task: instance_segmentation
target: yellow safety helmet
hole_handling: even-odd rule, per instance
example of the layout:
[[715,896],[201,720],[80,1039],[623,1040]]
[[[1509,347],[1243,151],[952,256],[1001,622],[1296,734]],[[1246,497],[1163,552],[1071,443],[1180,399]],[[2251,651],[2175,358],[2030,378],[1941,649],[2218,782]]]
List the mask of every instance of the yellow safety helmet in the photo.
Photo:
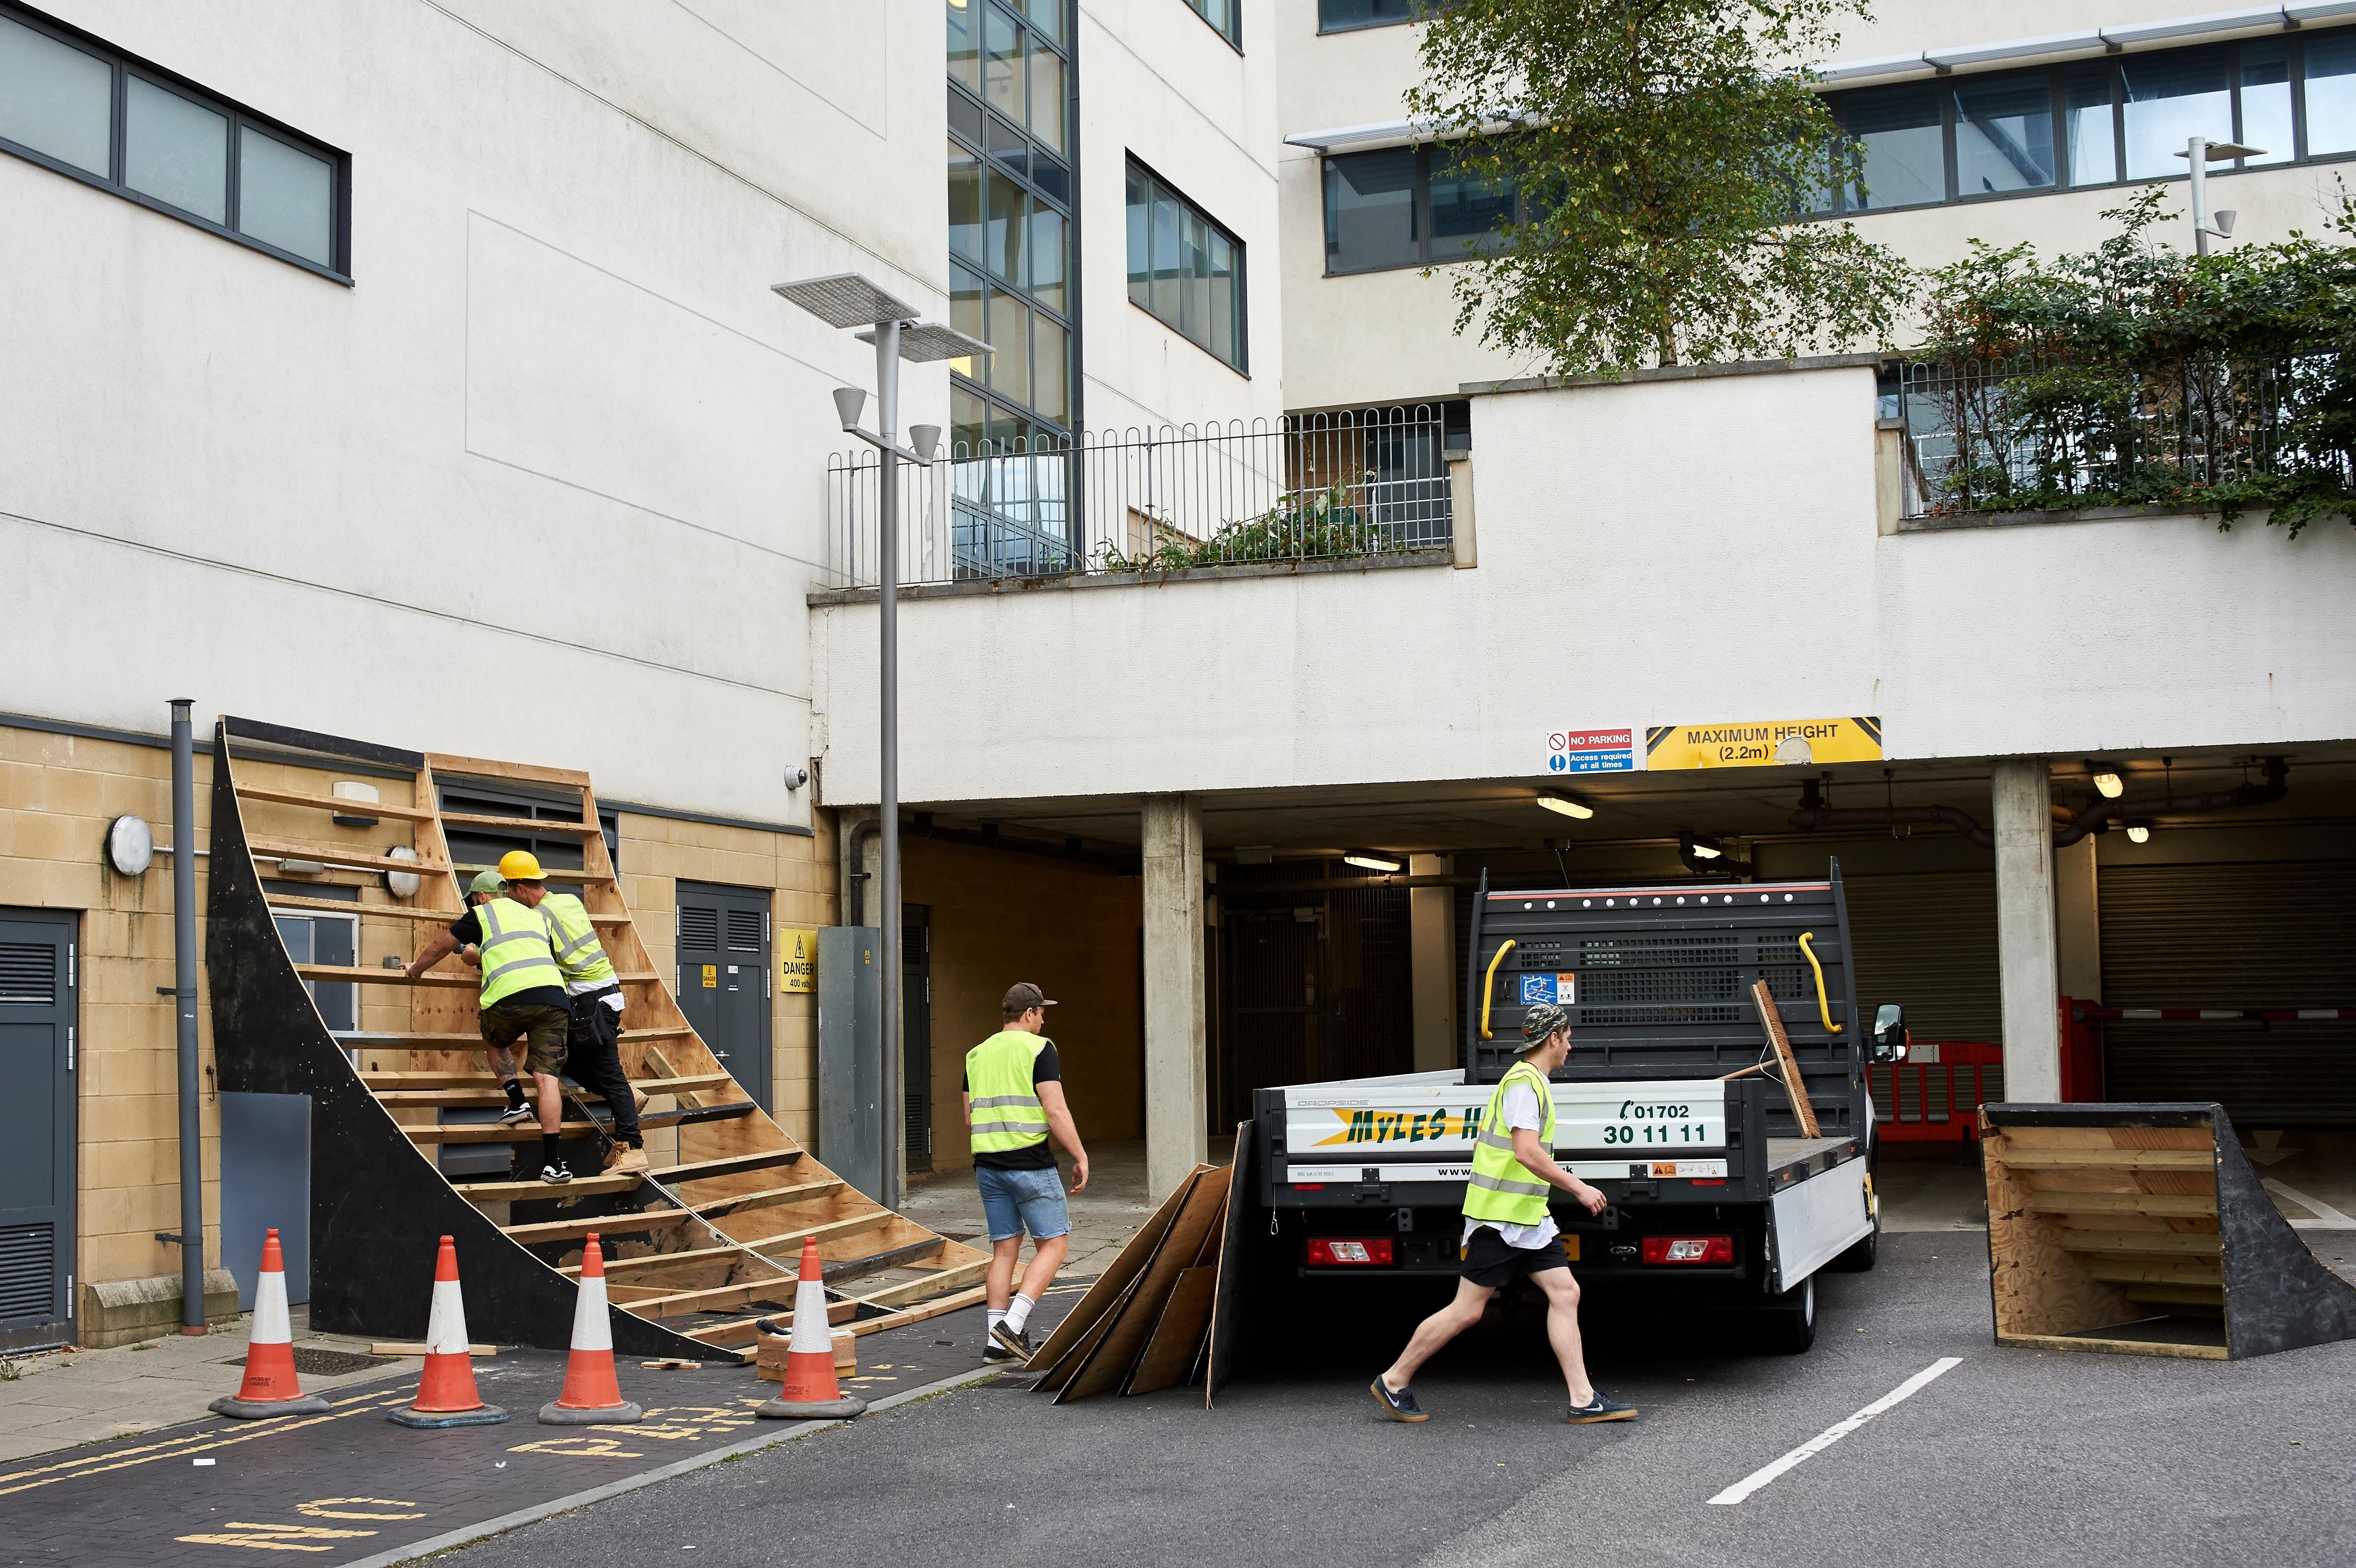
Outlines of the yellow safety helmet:
[[544,873],[535,855],[528,851],[518,850],[506,853],[500,859],[498,869],[501,878],[508,882],[536,882],[544,880]]

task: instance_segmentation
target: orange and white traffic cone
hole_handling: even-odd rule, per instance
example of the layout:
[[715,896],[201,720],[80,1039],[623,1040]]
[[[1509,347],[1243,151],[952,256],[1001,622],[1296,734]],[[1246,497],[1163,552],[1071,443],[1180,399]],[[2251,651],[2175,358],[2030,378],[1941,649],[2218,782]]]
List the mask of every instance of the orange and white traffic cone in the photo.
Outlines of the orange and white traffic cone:
[[388,1420],[404,1426],[431,1429],[501,1423],[510,1418],[505,1409],[486,1403],[480,1397],[471,1365],[471,1348],[466,1325],[454,1239],[447,1234],[440,1237],[430,1312],[426,1350],[417,1396],[410,1408],[388,1412]]
[[332,1407],[324,1398],[301,1392],[294,1358],[284,1260],[277,1229],[266,1230],[242,1381],[237,1395],[213,1401],[208,1408],[217,1414],[243,1419],[260,1419],[290,1414],[329,1412]]
[[641,1406],[622,1400],[616,1379],[600,1238],[590,1232],[585,1240],[573,1327],[564,1384],[558,1399],[541,1407],[538,1418],[541,1423],[562,1425],[636,1423],[643,1418]]
[[756,1406],[756,1415],[773,1419],[839,1419],[858,1416],[867,1408],[865,1401],[842,1394],[838,1384],[818,1242],[813,1237],[804,1241],[782,1389],[778,1397]]

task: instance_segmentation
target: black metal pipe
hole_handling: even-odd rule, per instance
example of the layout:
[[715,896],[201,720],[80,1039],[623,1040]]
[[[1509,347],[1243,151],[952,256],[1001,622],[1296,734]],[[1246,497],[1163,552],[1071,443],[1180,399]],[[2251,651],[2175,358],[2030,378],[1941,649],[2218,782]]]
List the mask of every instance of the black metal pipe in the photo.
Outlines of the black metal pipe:
[[[2276,803],[2286,796],[2286,761],[2275,757],[2265,761],[2265,782],[2187,797],[2102,800],[2053,826],[2053,848],[2066,848],[2115,822],[2147,817],[2197,814]],[[1803,804],[1790,818],[1791,825],[1804,832],[1842,828],[1911,825],[1944,825],[1954,828],[1967,842],[1987,850],[1995,847],[1994,833],[1968,812],[1948,806],[1833,808],[1823,806],[1815,780],[1804,783]]]
[[856,927],[864,925],[865,885],[868,875],[863,867],[863,852],[866,841],[881,832],[881,816],[863,821],[853,829],[849,838],[846,857],[846,874],[850,886],[848,926]]
[[171,700],[173,883],[175,951],[175,1004],[177,1018],[178,1115],[184,1334],[199,1335],[207,1331],[204,1287],[205,1262],[197,982],[195,886],[196,831],[194,822],[192,699]]

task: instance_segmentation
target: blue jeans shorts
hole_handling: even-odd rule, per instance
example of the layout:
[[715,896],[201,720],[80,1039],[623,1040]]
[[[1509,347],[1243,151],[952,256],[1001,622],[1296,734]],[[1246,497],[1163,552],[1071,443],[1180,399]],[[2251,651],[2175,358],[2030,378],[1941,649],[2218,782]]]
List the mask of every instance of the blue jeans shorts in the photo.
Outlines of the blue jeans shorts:
[[1071,1228],[1058,1169],[1005,1170],[977,1166],[976,1173],[991,1242],[1020,1238],[1027,1231],[1035,1242],[1066,1235]]

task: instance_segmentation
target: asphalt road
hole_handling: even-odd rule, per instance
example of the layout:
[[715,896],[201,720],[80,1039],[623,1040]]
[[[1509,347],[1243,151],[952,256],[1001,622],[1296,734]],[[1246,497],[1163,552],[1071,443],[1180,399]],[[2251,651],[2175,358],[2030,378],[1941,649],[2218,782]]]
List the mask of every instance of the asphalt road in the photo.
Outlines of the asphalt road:
[[[1197,1389],[1065,1405],[1001,1384],[953,1391],[542,1522],[458,1552],[463,1568],[578,1561],[755,1565],[790,1560],[907,1564],[1173,1563],[1824,1564],[2265,1563],[2271,1568],[2356,1562],[2356,1342],[2235,1363],[1997,1349],[1989,1341],[1984,1237],[1952,1232],[1886,1236],[1873,1273],[1822,1276],[1819,1338],[1804,1358],[1755,1357],[1711,1326],[1590,1324],[1590,1364],[1601,1386],[1644,1407],[1639,1422],[1599,1428],[1563,1425],[1563,1392],[1535,1321],[1507,1322],[1467,1337],[1424,1372],[1417,1391],[1434,1420],[1413,1428],[1383,1421],[1364,1387],[1410,1315],[1362,1309],[1320,1323],[1269,1372],[1230,1387],[1206,1413]],[[1734,1506],[1707,1500],[1948,1356],[1961,1363],[1905,1401]]]

